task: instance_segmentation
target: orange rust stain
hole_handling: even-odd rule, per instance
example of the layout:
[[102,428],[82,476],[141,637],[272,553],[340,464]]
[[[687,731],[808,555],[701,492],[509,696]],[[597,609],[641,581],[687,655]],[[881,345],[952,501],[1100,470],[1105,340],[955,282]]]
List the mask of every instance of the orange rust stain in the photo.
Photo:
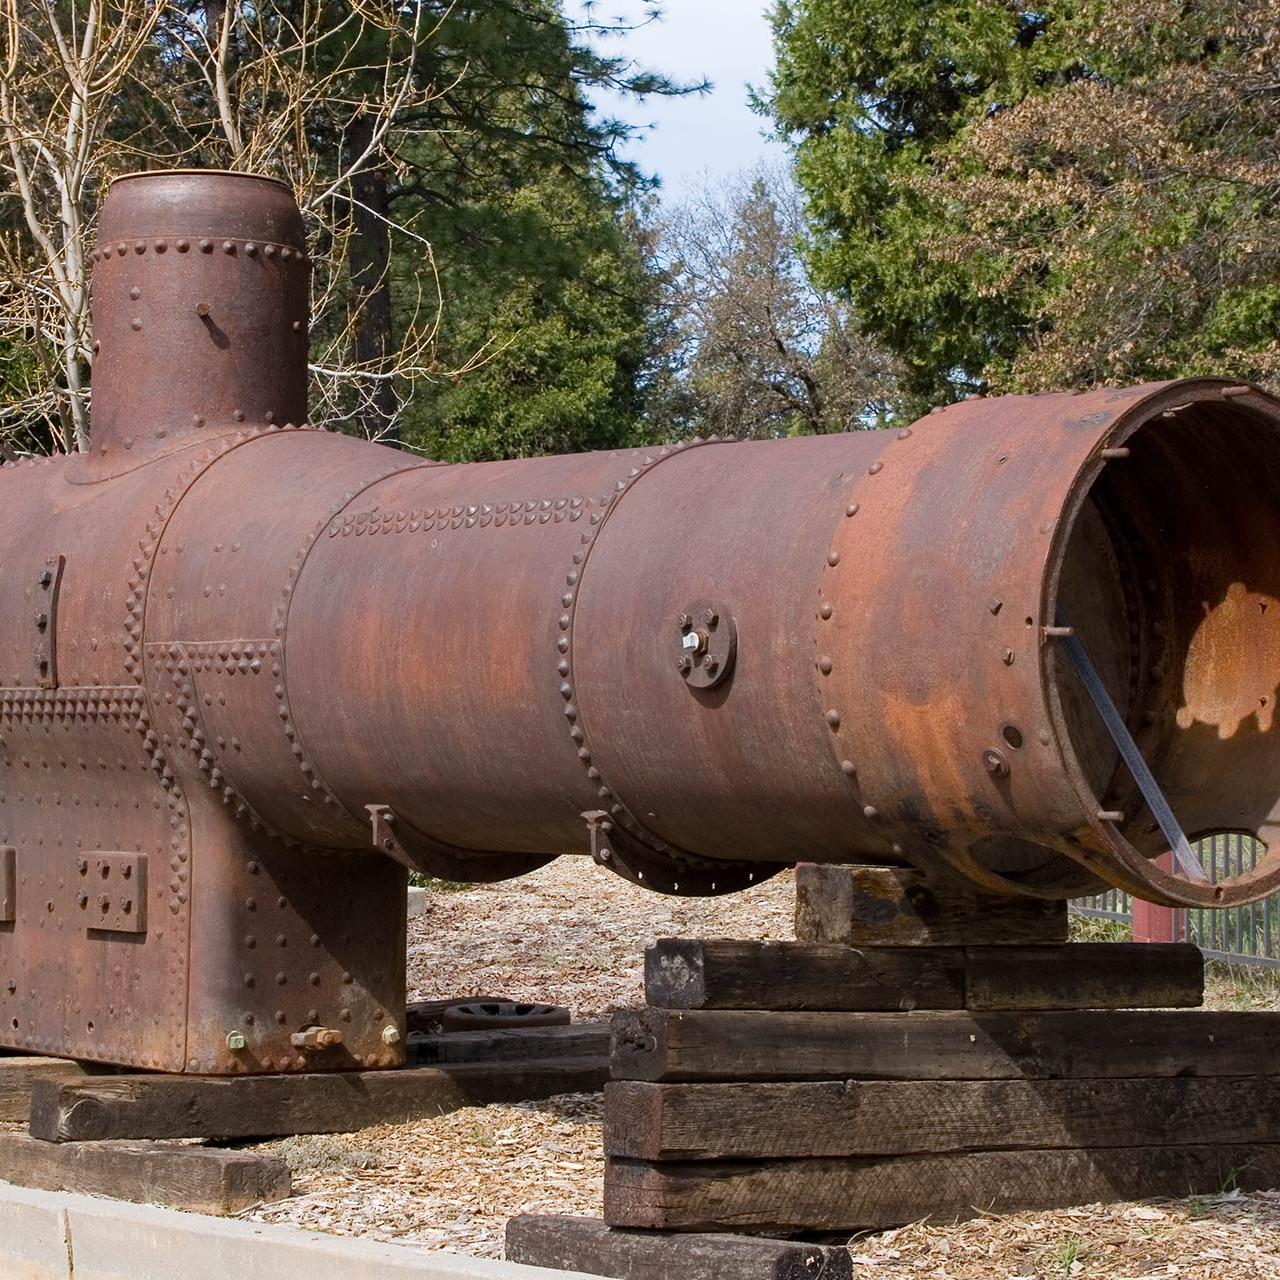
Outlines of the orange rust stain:
[[1189,645],[1183,678],[1183,705],[1177,710],[1177,724],[1186,731],[1197,721],[1216,726],[1220,740],[1230,739],[1249,718],[1255,716],[1259,732],[1269,732],[1274,720],[1276,693],[1280,683],[1280,602],[1273,597],[1251,591],[1239,582],[1232,584],[1219,605],[1204,605],[1204,616]]
[[954,815],[972,818],[976,815],[967,800],[968,782],[957,758],[954,726],[971,714],[971,706],[956,692],[920,704],[901,698],[886,698],[883,704],[883,723],[888,736],[900,746],[899,759],[910,759],[916,771],[916,786],[927,810],[937,816]]

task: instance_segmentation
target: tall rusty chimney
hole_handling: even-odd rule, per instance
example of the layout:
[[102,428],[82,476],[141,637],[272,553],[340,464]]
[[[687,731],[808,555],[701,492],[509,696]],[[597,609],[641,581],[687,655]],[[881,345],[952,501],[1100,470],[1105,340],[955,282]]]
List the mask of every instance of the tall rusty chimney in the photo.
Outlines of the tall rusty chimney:
[[306,417],[309,270],[301,215],[289,188],[274,179],[239,173],[188,170],[127,175],[112,183],[101,214],[98,243],[93,253],[92,316],[95,339],[92,390],[93,451],[111,471],[145,453],[165,452],[176,439],[278,423],[301,423]]

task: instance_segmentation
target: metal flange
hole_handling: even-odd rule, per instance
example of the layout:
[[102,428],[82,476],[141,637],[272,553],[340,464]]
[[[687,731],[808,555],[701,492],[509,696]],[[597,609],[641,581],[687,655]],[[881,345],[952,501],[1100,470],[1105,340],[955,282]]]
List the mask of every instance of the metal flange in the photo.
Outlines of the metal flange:
[[675,634],[677,670],[690,687],[701,689],[711,688],[728,678],[732,671],[736,655],[736,623],[731,613],[721,604],[702,601],[692,604],[678,616]]

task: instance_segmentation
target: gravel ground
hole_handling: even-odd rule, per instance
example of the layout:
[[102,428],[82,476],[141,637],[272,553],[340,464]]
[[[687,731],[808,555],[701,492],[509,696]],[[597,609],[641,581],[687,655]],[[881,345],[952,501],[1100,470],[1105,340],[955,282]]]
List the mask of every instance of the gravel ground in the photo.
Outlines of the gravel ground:
[[[500,1257],[504,1221],[521,1211],[599,1215],[603,1173],[599,1098],[569,1096],[535,1104],[466,1109],[434,1120],[334,1136],[295,1138],[264,1145],[283,1154],[294,1170],[296,1195],[289,1201],[250,1212],[251,1218],[438,1249]],[[643,947],[661,936],[790,937],[793,896],[789,875],[780,876],[745,893],[718,900],[674,899],[651,895],[582,859],[563,859],[515,883],[436,892],[425,915],[409,923],[409,998],[500,996],[568,1005],[580,1021],[642,1002]],[[954,1227],[913,1226],[852,1241],[857,1280],[1073,1280],[1144,1280],[1170,1276],[1188,1280],[1280,1280],[1280,1192],[977,1218]],[[1276,983],[1268,978],[1235,978],[1218,970],[1210,982],[1208,1003],[1218,1007],[1280,1008]]]

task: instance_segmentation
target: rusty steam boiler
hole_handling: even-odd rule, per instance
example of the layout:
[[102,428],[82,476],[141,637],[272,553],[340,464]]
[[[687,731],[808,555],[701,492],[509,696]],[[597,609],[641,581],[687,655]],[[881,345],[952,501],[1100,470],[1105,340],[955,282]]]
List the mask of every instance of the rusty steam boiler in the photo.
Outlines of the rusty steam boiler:
[[[576,852],[662,893],[707,894],[738,890],[794,861],[910,863],[1000,893],[1059,898],[1114,885],[1164,904],[1241,904],[1276,889],[1280,866],[1268,855],[1250,875],[1211,885],[1190,855],[1163,870],[1157,856],[1206,832],[1246,831],[1269,843],[1280,814],[1280,402],[1250,387],[1211,378],[1083,394],[968,400],[898,430],[744,443],[716,439],[650,449],[447,466],[306,425],[309,265],[299,212],[284,185],[248,175],[176,172],[129,176],[110,189],[93,258],[93,451],[0,469],[0,1045],[177,1072],[227,1073],[399,1065],[403,1056],[406,866],[459,880],[500,880]],[[313,1026],[340,1031],[340,1044],[300,1047]]]

